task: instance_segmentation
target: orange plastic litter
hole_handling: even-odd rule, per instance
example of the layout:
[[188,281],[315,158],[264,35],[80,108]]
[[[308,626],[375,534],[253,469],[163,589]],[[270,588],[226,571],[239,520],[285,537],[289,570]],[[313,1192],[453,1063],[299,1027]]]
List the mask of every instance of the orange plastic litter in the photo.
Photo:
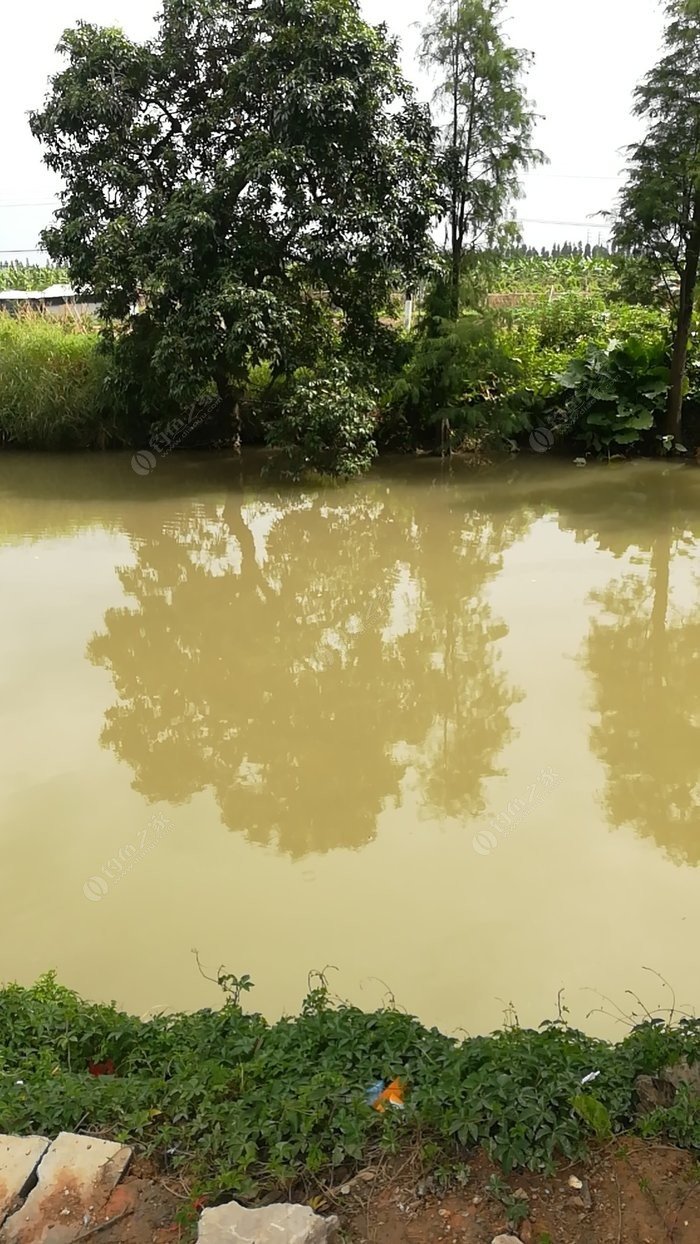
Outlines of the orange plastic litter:
[[404,1109],[404,1100],[405,1086],[404,1082],[399,1079],[394,1079],[389,1084],[379,1095],[373,1103],[373,1108],[380,1112],[384,1112],[387,1104],[394,1107]]

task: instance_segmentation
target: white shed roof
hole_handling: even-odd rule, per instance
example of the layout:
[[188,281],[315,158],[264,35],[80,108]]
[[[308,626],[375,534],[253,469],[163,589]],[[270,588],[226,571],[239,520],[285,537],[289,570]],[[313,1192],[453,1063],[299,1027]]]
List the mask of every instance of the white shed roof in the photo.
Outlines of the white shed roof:
[[31,290],[24,291],[14,289],[0,290],[0,300],[15,300],[28,301],[59,297],[68,298],[83,298],[88,301],[88,296],[80,296],[69,284],[54,284],[41,291]]

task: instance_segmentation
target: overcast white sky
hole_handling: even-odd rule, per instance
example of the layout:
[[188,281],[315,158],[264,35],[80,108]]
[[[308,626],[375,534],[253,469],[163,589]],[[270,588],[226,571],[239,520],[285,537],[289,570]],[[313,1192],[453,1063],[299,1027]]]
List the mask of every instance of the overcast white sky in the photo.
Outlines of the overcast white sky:
[[[586,6],[573,6],[558,0],[509,0],[511,41],[536,53],[529,84],[530,95],[542,117],[535,140],[548,156],[551,164],[527,176],[525,196],[518,209],[526,242],[539,246],[568,239],[597,240],[599,228],[588,216],[609,206],[614,198],[622,161],[621,148],[638,133],[629,112],[633,87],[658,57],[663,17],[658,0],[587,0]],[[35,248],[40,229],[49,222],[57,183],[42,164],[39,146],[29,132],[26,113],[42,102],[48,77],[60,64],[54,50],[63,29],[81,19],[104,25],[120,25],[131,38],[148,38],[159,0],[1,0],[0,43],[5,52],[0,78],[0,250]],[[373,23],[384,21],[402,40],[405,70],[426,98],[430,90],[414,64],[418,35],[414,25],[425,17],[425,0],[362,0],[364,15]]]

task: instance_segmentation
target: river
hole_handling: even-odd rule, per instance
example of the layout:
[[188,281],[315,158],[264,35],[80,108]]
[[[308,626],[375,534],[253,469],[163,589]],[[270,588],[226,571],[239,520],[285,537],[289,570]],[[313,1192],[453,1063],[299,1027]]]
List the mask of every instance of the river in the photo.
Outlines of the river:
[[567,1008],[569,1019],[595,1033],[618,1036],[647,1007],[693,1008],[700,931],[700,470],[646,462],[577,467],[534,457],[479,470],[427,460],[386,461],[363,481],[335,487],[285,485],[260,475],[260,459],[172,455],[147,476],[134,474],[128,456],[4,455],[0,460],[0,847],[0,978],[30,982],[49,968],[87,997],[116,1001],[139,1014],[217,1004],[219,964],[256,982],[247,1004],[272,1017],[299,1009],[311,970],[325,970],[332,991],[369,1009],[389,1000],[447,1031],[487,1032],[515,1012],[521,1023],[536,1024]]

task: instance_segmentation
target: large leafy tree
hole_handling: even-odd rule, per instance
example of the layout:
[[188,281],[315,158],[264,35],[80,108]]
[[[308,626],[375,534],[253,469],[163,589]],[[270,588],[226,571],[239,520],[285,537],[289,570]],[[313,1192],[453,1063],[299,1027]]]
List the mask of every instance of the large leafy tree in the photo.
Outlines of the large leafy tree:
[[464,255],[478,245],[492,245],[503,239],[505,222],[519,189],[519,174],[544,158],[533,145],[535,115],[524,92],[524,78],[531,61],[531,55],[510,45],[502,32],[505,0],[433,0],[431,17],[422,34],[422,63],[439,80],[434,98],[442,136],[442,176],[447,205],[451,267],[452,314],[456,316],[459,309],[459,289]]
[[118,30],[82,24],[64,33],[60,48],[69,63],[53,79],[45,107],[31,117],[32,130],[45,146],[45,160],[63,179],[64,189],[56,223],[43,235],[51,256],[68,264],[75,283],[94,289],[108,322],[130,325],[115,334],[116,355],[126,378],[148,373],[163,397],[187,402],[215,383],[224,405],[234,411],[252,365],[264,359],[281,372],[312,361],[330,305],[343,310],[342,326],[355,343],[371,330],[395,280],[419,269],[426,253],[436,187],[432,124],[399,71],[396,45],[383,28],[362,22],[355,0],[164,0],[157,37],[144,45],[131,42]]
[[646,136],[629,150],[628,178],[621,195],[614,233],[616,244],[655,262],[662,271],[674,270],[680,286],[674,310],[674,337],[671,378],[665,432],[676,439],[680,433],[688,347],[700,263],[700,0],[668,0],[664,55],[636,90],[635,114],[647,122]]

